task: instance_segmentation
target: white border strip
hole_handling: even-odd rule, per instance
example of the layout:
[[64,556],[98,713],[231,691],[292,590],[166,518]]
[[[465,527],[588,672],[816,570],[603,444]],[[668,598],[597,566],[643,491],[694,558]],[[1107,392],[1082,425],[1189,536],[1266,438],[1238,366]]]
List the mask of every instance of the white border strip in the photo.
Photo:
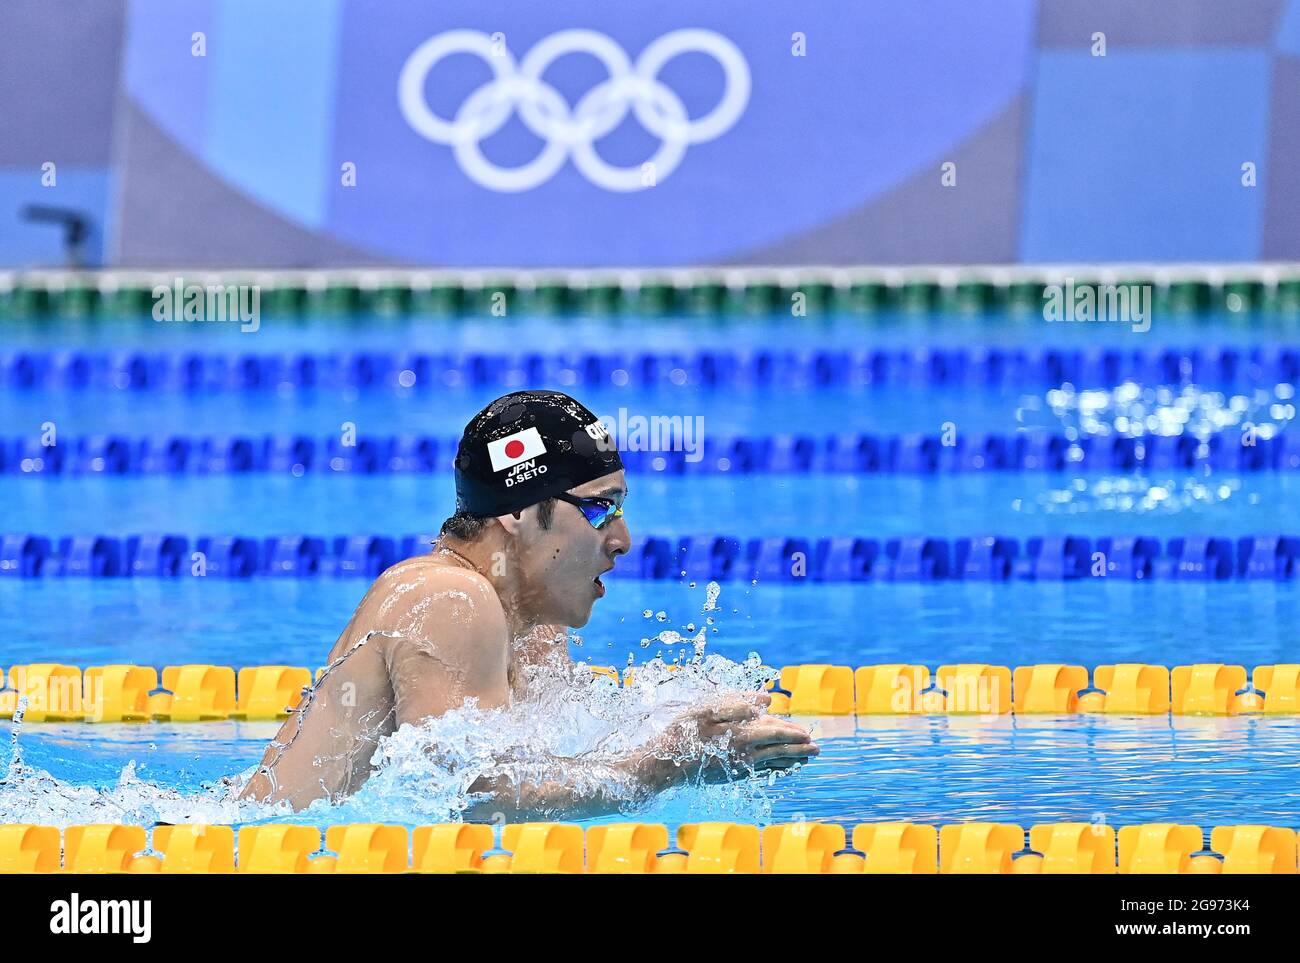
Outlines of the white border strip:
[[963,282],[987,282],[999,287],[1018,282],[1060,283],[1070,277],[1105,283],[1147,278],[1160,287],[1174,282],[1203,281],[1217,287],[1227,281],[1257,281],[1274,288],[1280,279],[1300,277],[1300,262],[1244,263],[1151,263],[1135,262],[1015,265],[816,266],[638,268],[470,269],[385,269],[381,268],[286,270],[247,268],[212,269],[208,268],[0,271],[0,294],[19,286],[35,286],[57,291],[70,286],[89,286],[108,293],[126,286],[152,287],[182,278],[188,283],[208,284],[251,283],[267,288],[292,287],[320,290],[332,285],[355,285],[365,290],[391,285],[414,288],[453,285],[474,289],[489,283],[509,283],[526,290],[548,283],[560,283],[579,289],[598,284],[614,284],[629,290],[648,284],[667,284],[680,287],[716,282],[737,290],[754,284],[773,283],[793,287],[813,280],[844,288],[856,283],[878,283],[891,286],[931,282],[947,288]]

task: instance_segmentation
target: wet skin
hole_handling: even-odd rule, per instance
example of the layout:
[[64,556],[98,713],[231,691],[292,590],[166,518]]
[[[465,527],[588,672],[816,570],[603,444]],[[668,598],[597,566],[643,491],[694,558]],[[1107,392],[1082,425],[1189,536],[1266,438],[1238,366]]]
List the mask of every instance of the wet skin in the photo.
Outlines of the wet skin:
[[[431,554],[405,560],[384,572],[373,584],[328,655],[327,671],[268,747],[258,769],[240,793],[241,798],[288,803],[297,811],[322,796],[335,800],[356,792],[371,774],[370,760],[379,741],[401,726],[444,714],[473,698],[485,710],[508,705],[548,677],[530,668],[570,663],[564,626],[585,626],[604,587],[598,580],[631,545],[626,521],[618,517],[597,531],[575,506],[556,501],[550,528],[542,529],[535,506],[495,520],[471,541],[443,537]],[[617,764],[617,775],[652,793],[685,779],[687,770],[667,758],[688,739],[727,740],[734,765],[748,771],[788,769],[819,752],[803,727],[762,714],[771,697],[760,693],[735,694],[692,708],[644,747]],[[598,797],[576,798],[570,786],[547,783],[509,787],[509,800],[500,785],[474,785],[474,791],[498,792],[489,809],[516,815],[565,813],[571,817],[610,811],[616,800]],[[570,490],[575,496],[622,499],[627,492],[621,470]],[[712,763],[703,778],[726,779],[733,773]]]

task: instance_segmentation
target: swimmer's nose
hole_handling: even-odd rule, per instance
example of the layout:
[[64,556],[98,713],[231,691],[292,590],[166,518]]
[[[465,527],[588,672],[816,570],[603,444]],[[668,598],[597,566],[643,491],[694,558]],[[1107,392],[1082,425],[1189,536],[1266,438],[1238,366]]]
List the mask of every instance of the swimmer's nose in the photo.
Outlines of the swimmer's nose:
[[609,532],[606,541],[606,548],[611,559],[629,553],[631,542],[631,538],[629,529],[624,518],[619,517],[608,526]]

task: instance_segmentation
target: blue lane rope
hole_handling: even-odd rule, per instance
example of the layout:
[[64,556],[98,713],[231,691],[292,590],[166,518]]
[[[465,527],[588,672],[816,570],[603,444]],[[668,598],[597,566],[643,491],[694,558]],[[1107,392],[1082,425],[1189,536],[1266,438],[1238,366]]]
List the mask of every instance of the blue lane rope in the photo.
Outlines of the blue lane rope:
[[119,351],[115,352],[18,350],[0,353],[0,387],[27,388],[210,391],[276,390],[285,385],[301,388],[436,389],[448,387],[503,388],[542,385],[573,387],[645,385],[758,386],[900,385],[1041,388],[1069,383],[1079,387],[1111,387],[1127,381],[1150,385],[1272,386],[1300,381],[1300,346],[1267,345],[1250,348],[1219,345],[1206,347],[1096,348],[1004,348],[995,346],[789,350],[704,350],[689,352],[557,353],[291,352],[280,354]]
[[[1194,468],[1231,471],[1300,470],[1300,435],[1226,429],[1199,440],[1190,434],[1141,437],[1086,435],[1072,439],[1063,433],[1043,430],[1008,433],[905,434],[901,435],[847,434],[818,437],[800,434],[692,438],[672,435],[660,439],[662,451],[629,450],[621,445],[626,470],[669,475],[832,472],[930,474],[973,471],[1174,471]],[[338,435],[325,438],[291,434],[145,437],[100,435],[61,439],[46,447],[39,436],[0,438],[0,474],[43,475],[80,474],[217,474],[251,472],[392,474],[450,472],[458,441],[453,437],[395,435],[357,437],[348,445]]]
[[[1080,579],[1165,580],[1292,579],[1300,556],[1300,536],[1266,535],[1248,537],[1182,536],[1163,541],[1147,536],[1082,537],[1072,536],[1017,538],[990,536],[951,539],[921,536],[881,539],[848,536],[823,538],[777,537],[746,539],[710,534],[691,536],[653,536],[638,538],[630,555],[621,559],[609,577],[769,582],[938,581],[1076,580]],[[0,577],[80,576],[97,577],[192,577],[247,578],[260,575],[290,577],[348,576],[374,578],[395,561],[427,551],[433,535],[323,537],[299,535],[266,538],[145,534],[121,537],[97,535],[50,538],[28,533],[0,535]]]

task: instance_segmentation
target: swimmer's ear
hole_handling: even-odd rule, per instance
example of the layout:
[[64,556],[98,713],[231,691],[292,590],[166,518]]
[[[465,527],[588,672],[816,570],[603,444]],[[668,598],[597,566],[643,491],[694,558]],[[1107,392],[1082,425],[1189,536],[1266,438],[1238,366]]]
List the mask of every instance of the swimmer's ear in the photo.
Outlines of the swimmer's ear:
[[509,535],[513,536],[518,534],[520,530],[521,520],[521,512],[513,512],[515,513],[499,516],[497,516],[497,520]]

